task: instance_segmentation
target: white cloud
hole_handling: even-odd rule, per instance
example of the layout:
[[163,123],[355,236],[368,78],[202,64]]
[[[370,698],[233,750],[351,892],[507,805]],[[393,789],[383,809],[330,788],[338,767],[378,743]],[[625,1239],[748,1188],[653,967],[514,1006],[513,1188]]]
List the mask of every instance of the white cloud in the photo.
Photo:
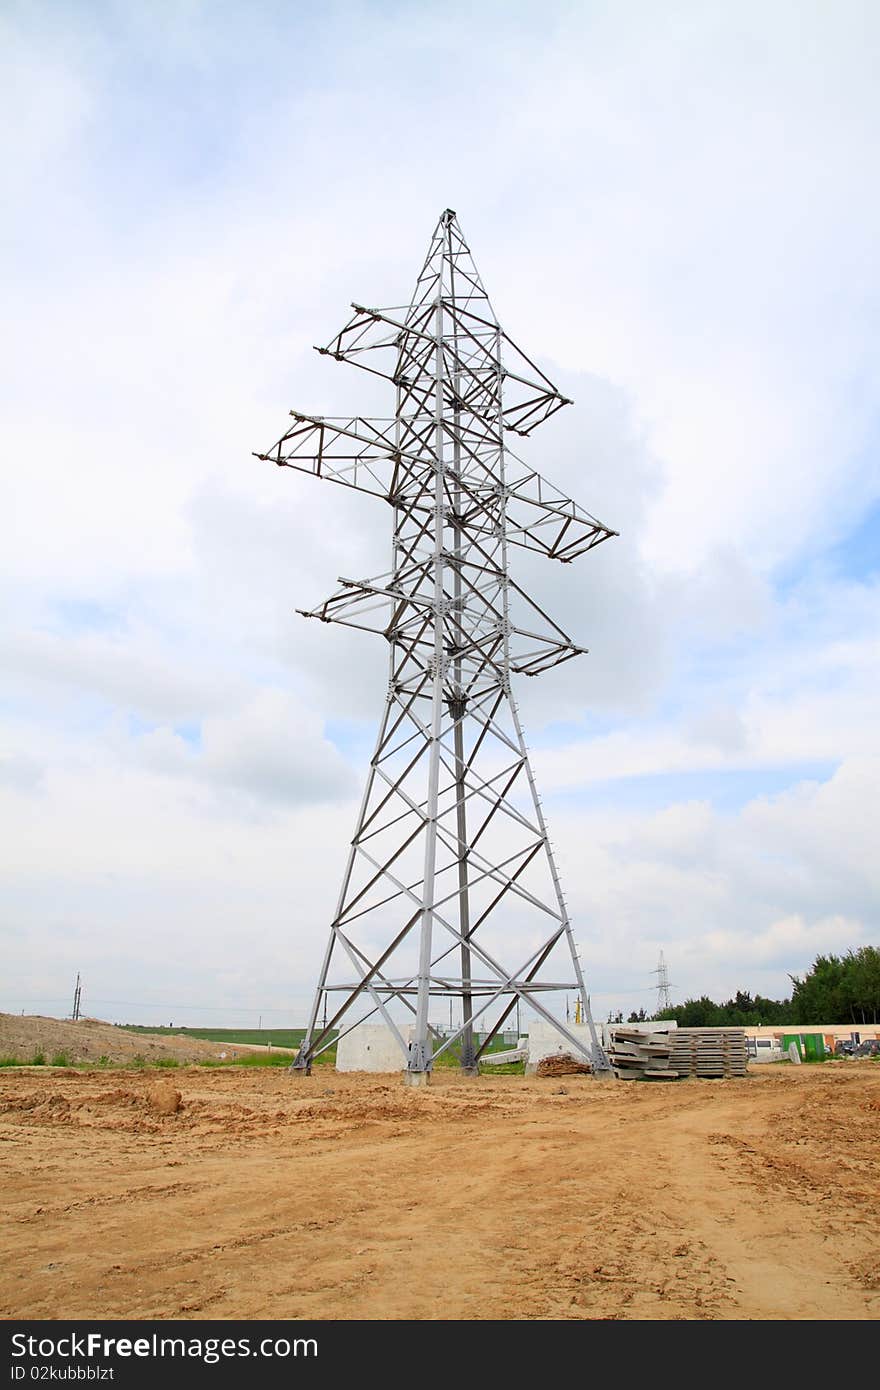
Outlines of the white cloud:
[[789,975],[805,973],[818,952],[845,950],[876,939],[880,870],[871,848],[880,807],[880,757],[848,760],[827,783],[804,782],[779,795],[754,797],[736,812],[719,812],[704,802],[674,804],[659,812],[551,810],[571,893],[572,911],[598,998],[618,998],[623,1008],[638,1007],[640,991],[647,996],[660,948],[666,953],[676,1000],[703,994],[725,999],[741,988],[780,998],[790,992]]
[[[772,923],[762,932],[709,931],[699,942],[700,953],[716,959],[728,972],[732,967],[749,970],[774,968],[781,973],[798,973],[787,969],[792,961],[810,963],[819,953],[843,953],[862,944],[867,940],[864,923],[838,915],[807,922],[799,913]],[[696,954],[692,943],[685,949],[692,957]]]
[[7,756],[0,754],[0,785],[6,785],[22,791],[34,791],[41,787],[46,766],[37,759],[20,754],[13,753]]
[[270,810],[276,803],[311,804],[353,795],[358,787],[353,772],[332,744],[323,736],[321,719],[303,704],[279,690],[262,689],[243,710],[204,719],[198,749],[165,727],[138,738],[136,755],[150,769],[247,794],[254,809]]
[[729,754],[741,753],[748,748],[749,733],[742,716],[737,709],[729,705],[714,705],[700,709],[684,729],[685,737],[696,744],[708,746]]
[[245,683],[226,674],[220,679],[199,672],[194,661],[183,662],[180,653],[164,643],[155,631],[139,628],[109,636],[96,633],[73,634],[38,630],[11,635],[3,645],[3,657],[13,675],[10,686],[68,705],[74,694],[88,695],[138,713],[146,719],[190,721],[228,703],[231,698],[244,692]]

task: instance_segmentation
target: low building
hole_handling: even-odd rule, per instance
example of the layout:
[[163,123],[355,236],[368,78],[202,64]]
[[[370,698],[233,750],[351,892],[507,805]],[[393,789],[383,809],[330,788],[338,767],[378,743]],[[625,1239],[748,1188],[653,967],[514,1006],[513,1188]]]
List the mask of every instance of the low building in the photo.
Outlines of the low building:
[[[745,1031],[750,1060],[761,1063],[783,1060],[787,1055],[788,1042],[796,1040],[802,1056],[818,1052],[821,1047],[826,1055],[833,1054],[838,1043],[851,1043],[854,1047],[864,1042],[880,1039],[880,1024],[812,1025],[784,1024],[786,1025],[746,1026]],[[808,1038],[816,1041],[808,1043]]]

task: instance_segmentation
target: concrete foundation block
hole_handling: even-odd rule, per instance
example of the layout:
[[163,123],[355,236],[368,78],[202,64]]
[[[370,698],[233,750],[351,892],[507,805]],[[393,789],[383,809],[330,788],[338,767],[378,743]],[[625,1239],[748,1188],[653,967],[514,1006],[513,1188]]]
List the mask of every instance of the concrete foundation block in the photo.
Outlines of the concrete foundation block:
[[[400,1072],[406,1065],[406,1059],[394,1034],[383,1024],[364,1023],[358,1025],[339,1039],[337,1046],[336,1070],[340,1072],[356,1071],[378,1073]],[[413,1031],[412,1027],[407,1026],[400,1029],[405,1041],[410,1042]]]

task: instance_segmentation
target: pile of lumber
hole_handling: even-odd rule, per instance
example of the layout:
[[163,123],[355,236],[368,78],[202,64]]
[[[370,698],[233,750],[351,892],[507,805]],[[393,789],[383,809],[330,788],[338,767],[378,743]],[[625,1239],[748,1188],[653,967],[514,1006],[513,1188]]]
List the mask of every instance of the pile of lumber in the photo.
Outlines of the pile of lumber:
[[589,1074],[593,1071],[591,1065],[582,1059],[575,1058],[571,1053],[563,1052],[546,1056],[537,1063],[535,1074],[540,1077],[552,1077],[576,1074]]
[[648,1032],[637,1029],[621,1026],[611,1029],[608,1056],[616,1077],[625,1080],[676,1080],[679,1074],[670,1068],[672,1049],[669,1032],[664,1031]]
[[669,1034],[671,1048],[670,1069],[680,1076],[715,1077],[746,1076],[748,1058],[745,1031],[740,1028],[679,1028]]

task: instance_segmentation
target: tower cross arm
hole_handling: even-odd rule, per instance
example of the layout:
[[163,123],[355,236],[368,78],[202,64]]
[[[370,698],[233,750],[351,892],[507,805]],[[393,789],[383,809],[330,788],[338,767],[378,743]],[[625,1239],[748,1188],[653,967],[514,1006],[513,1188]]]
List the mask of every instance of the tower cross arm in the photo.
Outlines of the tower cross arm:
[[592,515],[537,473],[509,455],[512,465],[505,489],[506,505],[506,531],[508,542],[567,563],[606,540],[620,534]]
[[[447,403],[453,410],[463,409],[490,426],[526,436],[565,405],[572,403],[494,321],[465,307],[454,298],[441,299],[452,330],[442,341],[446,381],[457,383],[457,392],[449,394]],[[433,355],[437,342],[433,321],[437,310],[434,300],[415,309],[373,308],[353,303],[354,316],[325,346],[316,348],[317,353],[358,367],[384,379],[409,392],[424,388],[426,375],[433,376]],[[491,387],[504,382],[505,398],[502,409]],[[384,360],[375,353],[388,354]]]
[[466,346],[464,355],[472,360],[476,357],[481,373],[495,369],[504,388],[504,403],[500,416],[504,429],[526,437],[560,409],[573,402],[561,392],[551,380],[495,320],[453,300],[445,306],[456,326],[457,336]]
[[405,489],[410,505],[418,505],[419,494],[431,486],[428,473],[433,463],[430,454],[423,457],[411,450],[403,451],[394,443],[395,420],[362,417],[330,418],[306,415],[293,410],[289,413],[295,422],[267,452],[254,454],[257,458],[328,480],[391,501]]

